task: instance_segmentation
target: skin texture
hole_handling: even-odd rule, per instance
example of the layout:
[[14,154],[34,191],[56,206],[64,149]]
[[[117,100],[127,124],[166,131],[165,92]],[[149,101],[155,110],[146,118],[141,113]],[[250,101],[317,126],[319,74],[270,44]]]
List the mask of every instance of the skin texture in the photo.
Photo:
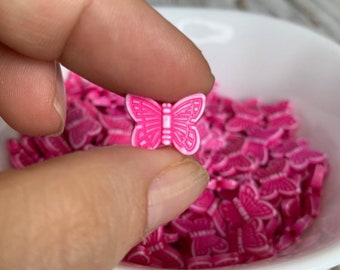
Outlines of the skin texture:
[[[65,96],[60,70],[60,63],[90,80],[120,94],[133,93],[164,101],[173,102],[184,96],[197,92],[208,93],[214,81],[209,67],[198,48],[142,0],[50,0],[3,0],[0,5],[0,116],[10,125],[21,133],[36,135],[57,134],[62,132],[66,113]],[[19,171],[11,170],[0,173],[0,269],[35,269],[64,270],[111,269],[119,262],[127,251],[153,229],[177,216],[200,195],[208,180],[208,175],[194,159],[184,157],[171,148],[150,151],[126,147],[108,147],[91,151],[72,154],[35,165]],[[173,205],[170,211],[163,211]]]
[[[120,94],[132,93],[147,96],[162,101],[172,102],[187,95],[197,92],[207,93],[211,89],[214,79],[206,62],[197,47],[143,1],[137,0],[60,1],[56,0],[49,1],[37,0],[24,1],[18,0],[5,0],[0,3],[0,59],[0,72],[1,76],[0,91],[0,114],[8,123],[21,132],[31,134],[45,134],[61,132],[62,124],[53,107],[56,94],[63,91],[58,74],[58,61],[88,79]],[[63,98],[59,98],[60,116],[65,117],[65,103]],[[27,118],[32,120],[27,125]],[[31,106],[33,99],[35,106]]]
[[[19,171],[12,170],[0,174],[0,229],[1,233],[0,250],[0,269],[27,269],[31,270],[58,269],[62,270],[66,269],[93,270],[112,269],[122,258],[129,249],[159,225],[175,217],[194,201],[207,184],[208,176],[195,160],[184,157],[172,149],[144,150],[128,147],[109,147],[81,153],[76,153],[35,165]],[[170,206],[175,207],[175,211],[160,212]],[[149,187],[153,181],[154,188]],[[181,180],[176,182],[177,177]]]

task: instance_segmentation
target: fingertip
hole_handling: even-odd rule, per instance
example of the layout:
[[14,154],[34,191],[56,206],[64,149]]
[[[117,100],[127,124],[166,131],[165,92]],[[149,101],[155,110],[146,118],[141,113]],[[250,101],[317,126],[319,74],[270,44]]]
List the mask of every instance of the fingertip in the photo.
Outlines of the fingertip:
[[209,65],[198,48],[181,32],[144,1],[125,0],[123,1],[94,1],[83,13],[66,44],[61,57],[62,63],[70,69],[92,81],[108,89],[122,94],[131,93],[148,97],[165,102],[174,102],[183,97],[197,92],[208,93],[212,87],[214,80]]
[[[55,62],[42,61],[23,56],[0,44],[1,61],[0,66],[1,81],[0,88],[0,115],[9,125],[19,132],[28,135],[46,135],[59,133],[63,126],[63,118],[65,114],[65,105],[63,99],[63,89],[61,79],[61,75],[58,75],[58,69]],[[59,114],[54,106],[56,97],[58,97],[60,108]]]
[[[171,147],[154,150],[149,150],[124,146],[113,146],[78,152],[41,162],[21,170],[6,171],[0,175],[0,214],[3,220],[17,220],[12,224],[3,221],[0,225],[3,236],[0,242],[0,250],[6,250],[8,260],[0,262],[1,269],[21,269],[29,264],[34,269],[58,268],[77,269],[104,269],[112,269],[123,258],[126,253],[144,237],[147,232],[177,216],[195,200],[206,186],[208,179],[207,172],[192,158],[185,157]],[[25,227],[29,222],[29,232]]]

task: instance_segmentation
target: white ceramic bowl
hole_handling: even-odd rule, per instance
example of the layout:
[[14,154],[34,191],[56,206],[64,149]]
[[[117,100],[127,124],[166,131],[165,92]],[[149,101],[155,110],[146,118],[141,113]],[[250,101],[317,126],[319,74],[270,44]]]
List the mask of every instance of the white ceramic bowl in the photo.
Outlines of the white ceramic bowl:
[[[279,99],[290,99],[295,106],[296,115],[301,121],[300,134],[308,139],[313,148],[324,151],[328,154],[332,167],[331,173],[327,181],[323,199],[321,215],[308,232],[303,235],[303,241],[297,246],[286,251],[280,257],[240,266],[227,267],[233,269],[290,269],[326,269],[340,264],[340,194],[340,133],[340,46],[333,42],[304,28],[285,22],[257,15],[219,10],[187,9],[159,9],[162,14],[195,42],[207,59],[219,84],[221,93],[236,99],[242,99],[250,97],[258,97],[264,101],[271,101]],[[124,264],[117,267],[117,270],[137,269]]]
[[[221,93],[237,99],[242,99],[250,97],[258,97],[264,101],[273,101],[279,99],[290,99],[296,107],[296,113],[301,121],[300,134],[308,138],[312,147],[327,153],[332,166],[331,173],[327,181],[323,199],[321,215],[308,232],[304,234],[301,243],[285,251],[281,256],[247,265],[241,265],[227,268],[234,269],[303,269],[326,269],[340,264],[340,195],[340,128],[340,48],[337,44],[301,27],[285,22],[261,16],[218,10],[188,9],[165,9],[159,10],[165,17],[191,38],[202,51],[210,64],[220,86]],[[7,154],[4,144],[8,137],[14,134],[5,124],[0,123],[0,170],[8,167]],[[137,269],[135,265],[120,264],[115,270],[128,270]]]

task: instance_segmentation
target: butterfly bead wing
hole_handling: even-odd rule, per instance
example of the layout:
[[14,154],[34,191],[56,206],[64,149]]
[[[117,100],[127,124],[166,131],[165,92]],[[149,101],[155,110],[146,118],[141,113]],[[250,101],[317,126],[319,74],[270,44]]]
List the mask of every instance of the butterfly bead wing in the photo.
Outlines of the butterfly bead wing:
[[158,147],[161,143],[161,137],[162,115],[162,108],[158,103],[151,99],[141,97],[132,95],[126,95],[126,107],[129,113],[132,118],[136,123],[132,132],[131,139],[131,144],[134,146],[143,148],[154,149]]
[[254,217],[262,219],[268,219],[272,218],[277,214],[276,211],[272,205],[264,200],[261,199],[256,188],[250,184],[245,184],[240,188],[239,197],[239,201],[241,205],[246,211],[249,218]]
[[185,154],[190,155],[194,154],[198,150],[200,143],[200,136],[196,124],[201,117],[204,111],[205,105],[205,96],[202,94],[195,94],[184,98],[180,100],[173,106],[172,111],[172,142],[175,147],[181,152]]

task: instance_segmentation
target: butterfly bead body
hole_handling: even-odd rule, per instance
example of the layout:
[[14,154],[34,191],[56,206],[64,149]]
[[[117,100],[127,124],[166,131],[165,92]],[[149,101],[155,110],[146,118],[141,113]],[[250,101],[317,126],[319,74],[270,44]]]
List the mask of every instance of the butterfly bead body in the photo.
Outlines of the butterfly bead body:
[[221,214],[224,219],[228,221],[231,228],[236,228],[241,226],[246,222],[253,218],[257,218],[265,220],[269,220],[277,215],[277,212],[272,205],[265,201],[260,198],[258,191],[254,185],[250,184],[244,184],[240,189],[239,193],[238,198],[236,197],[231,201],[225,200],[220,204],[219,209]]
[[152,99],[131,95],[127,95],[126,100],[126,106],[130,115],[136,123],[132,133],[131,142],[133,146],[150,149],[154,149],[162,145],[172,145],[183,154],[187,155],[191,155],[197,152],[200,144],[200,136],[196,124],[202,115],[205,107],[205,96],[201,93],[185,97],[174,104],[168,103],[159,104]]

